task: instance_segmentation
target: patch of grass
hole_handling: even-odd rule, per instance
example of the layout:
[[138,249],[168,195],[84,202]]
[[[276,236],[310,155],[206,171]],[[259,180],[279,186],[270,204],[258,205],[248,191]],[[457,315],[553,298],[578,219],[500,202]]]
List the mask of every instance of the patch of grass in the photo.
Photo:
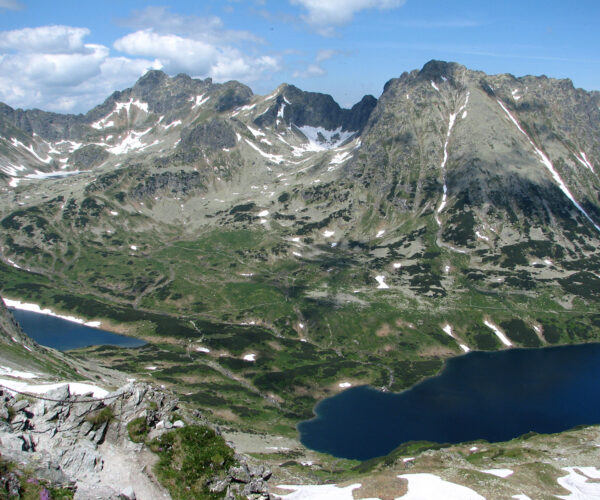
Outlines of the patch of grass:
[[114,418],[114,412],[112,408],[107,406],[98,411],[91,413],[86,416],[86,420],[92,424],[94,429],[100,428],[103,424],[111,422]]
[[146,441],[149,431],[147,424],[146,418],[142,417],[134,419],[127,424],[127,428],[129,436],[132,441],[136,443],[141,443]]
[[204,426],[189,426],[169,432],[152,441],[150,445],[153,452],[159,454],[159,461],[154,469],[159,480],[169,491],[174,500],[216,499],[222,497],[222,493],[211,493],[208,488],[209,481],[215,476],[224,477],[228,469],[236,463],[233,450],[226,445],[223,438],[216,435],[214,431]]

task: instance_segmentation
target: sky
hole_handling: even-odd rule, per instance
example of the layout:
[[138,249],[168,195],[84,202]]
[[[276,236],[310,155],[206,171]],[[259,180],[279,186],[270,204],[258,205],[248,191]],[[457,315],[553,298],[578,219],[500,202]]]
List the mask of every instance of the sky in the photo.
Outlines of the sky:
[[148,69],[160,69],[171,75],[183,73],[220,82],[235,79],[249,85],[256,94],[267,94],[284,81],[305,90],[331,94],[344,108],[352,105],[367,93],[379,97],[386,81],[423,66],[431,58],[458,62],[470,68],[492,73],[530,74],[572,79],[575,86],[590,90],[600,90],[600,2],[596,0],[492,0],[158,0],[154,1],[128,0],[0,0],[0,100],[13,107],[72,113],[85,112],[103,101],[114,91],[131,87]]

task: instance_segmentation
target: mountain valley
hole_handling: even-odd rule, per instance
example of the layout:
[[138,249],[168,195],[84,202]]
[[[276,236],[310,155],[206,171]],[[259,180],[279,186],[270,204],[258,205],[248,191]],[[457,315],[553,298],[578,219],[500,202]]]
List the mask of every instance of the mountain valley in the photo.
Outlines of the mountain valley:
[[[102,328],[144,339],[148,344],[133,350],[103,345],[50,356],[103,366],[143,381],[167,387],[189,408],[199,408],[237,446],[273,467],[278,480],[349,481],[362,465],[307,451],[297,441],[296,424],[311,417],[316,403],[349,387],[363,384],[397,393],[440,371],[448,358],[474,350],[541,347],[600,341],[600,177],[600,93],[575,89],[569,80],[484,74],[454,63],[431,61],[422,68],[388,81],[379,99],[368,95],[350,109],[342,109],[331,97],[283,84],[268,96],[258,96],[240,82],[214,83],[150,70],[131,88],[118,92],[84,115],[65,115],[0,106],[0,295],[100,323]],[[558,435],[516,439],[511,445],[485,443],[486,452],[471,459],[470,445],[405,449],[364,468],[370,474],[384,466],[400,472],[413,464],[397,457],[419,452],[420,471],[444,469],[447,479],[458,479],[468,462],[484,468],[518,466],[535,493],[556,484],[557,470],[539,464],[568,455],[568,465],[592,466],[597,426]],[[474,471],[465,483],[475,487],[481,478]],[[495,487],[483,481],[486,495]],[[463,470],[450,471],[461,460]]]

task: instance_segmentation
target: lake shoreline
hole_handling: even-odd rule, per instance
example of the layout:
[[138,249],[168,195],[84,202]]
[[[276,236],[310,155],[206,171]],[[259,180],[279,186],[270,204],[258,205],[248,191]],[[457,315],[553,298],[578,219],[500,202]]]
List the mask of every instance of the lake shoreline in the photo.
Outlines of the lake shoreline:
[[69,316],[61,315],[48,308],[42,309],[38,304],[21,302],[20,300],[10,299],[5,297],[1,297],[6,307],[9,308],[37,313],[54,317],[82,325],[92,328],[98,328],[103,324],[99,321],[87,321],[84,319],[73,316]]
[[[563,405],[573,408],[586,397],[580,386],[591,383],[591,375],[599,370],[591,367],[588,351],[593,350],[600,359],[600,342],[581,343],[536,348],[514,348],[497,351],[476,351],[446,359],[440,371],[399,392],[388,392],[369,385],[356,386],[319,401],[313,408],[313,417],[295,425],[300,439],[305,448],[341,458],[363,460],[387,455],[385,451],[365,457],[359,445],[340,445],[346,441],[372,441],[384,435],[396,444],[391,449],[411,441],[424,441],[455,444],[483,439],[490,442],[500,442],[516,438],[531,431],[542,434],[562,432],[581,425],[600,425],[600,412],[588,409],[587,413],[560,411],[565,413],[558,423],[552,421],[548,395],[554,391]],[[553,359],[557,366],[561,358],[575,370],[579,369],[578,378],[570,378],[570,374],[562,374],[564,379],[557,378],[550,370],[549,360]],[[518,409],[521,402],[528,406],[526,411],[507,412],[498,401],[510,397],[518,398],[506,404]],[[507,419],[513,434],[509,436],[503,429],[502,419]],[[483,384],[476,379],[486,379],[486,371],[490,365],[494,375]],[[550,374],[544,379],[535,369],[539,361],[542,371]],[[485,411],[490,414],[486,425],[480,425]],[[507,370],[508,363],[515,362],[514,374]],[[544,397],[531,405],[528,399],[537,398],[541,393]],[[577,367],[579,361],[588,363],[585,369]],[[570,385],[568,391],[559,387],[567,381]],[[462,422],[457,416],[466,413],[469,417]],[[529,393],[522,388],[527,385],[533,386]],[[393,416],[381,419],[380,414],[386,413]],[[344,426],[345,438],[338,430]],[[371,415],[363,409],[371,407]],[[335,440],[327,437],[337,433]],[[539,410],[541,415],[531,418]],[[413,425],[411,418],[419,423]],[[526,426],[519,431],[519,425]],[[504,356],[504,366],[500,360]],[[451,421],[454,427],[447,425]],[[405,430],[412,425],[412,430]],[[450,407],[451,411],[444,413]]]

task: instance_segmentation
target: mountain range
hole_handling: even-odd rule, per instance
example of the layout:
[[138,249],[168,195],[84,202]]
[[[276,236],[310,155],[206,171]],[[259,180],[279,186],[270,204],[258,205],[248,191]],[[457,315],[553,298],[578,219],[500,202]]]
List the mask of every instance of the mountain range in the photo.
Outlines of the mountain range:
[[75,354],[171,387],[184,401],[204,407],[214,421],[240,431],[278,433],[292,439],[297,422],[310,417],[316,402],[349,386],[367,384],[396,392],[440,371],[446,358],[470,351],[588,342],[600,340],[600,252],[600,92],[576,89],[570,81],[537,76],[488,75],[454,63],[432,61],[387,83],[380,97],[366,96],[350,109],[343,109],[329,96],[282,84],[269,95],[261,97],[239,82],[218,83],[150,70],[132,88],[117,92],[84,115],[65,115],[0,106],[0,294],[101,323],[105,328],[145,339],[146,347],[128,350],[107,346],[90,348]]

